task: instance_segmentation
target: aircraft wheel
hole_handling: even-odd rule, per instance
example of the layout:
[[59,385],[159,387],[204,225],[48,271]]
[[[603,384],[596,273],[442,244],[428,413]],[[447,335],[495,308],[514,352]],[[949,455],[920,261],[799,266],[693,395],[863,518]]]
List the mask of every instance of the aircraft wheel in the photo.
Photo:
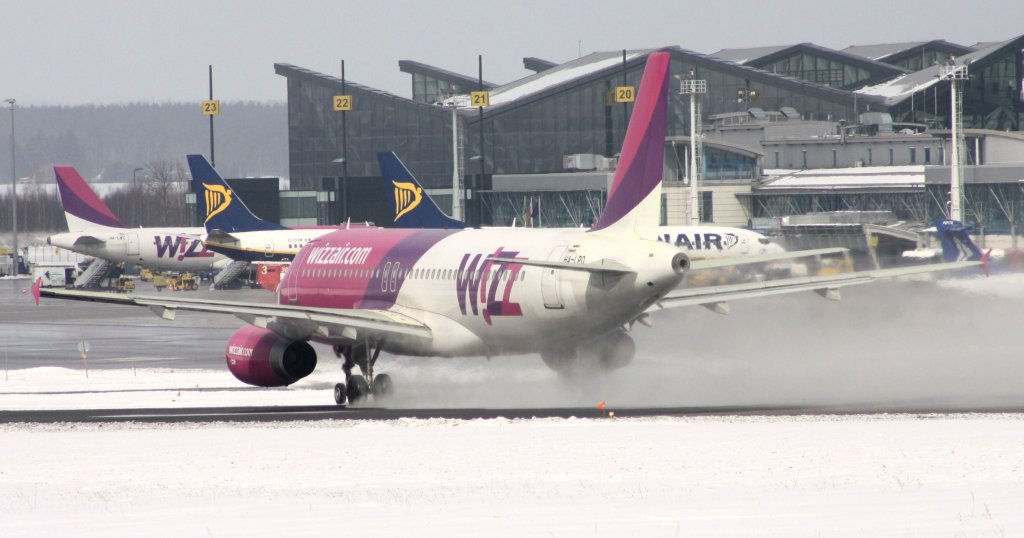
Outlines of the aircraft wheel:
[[382,400],[388,398],[392,395],[394,389],[391,377],[387,374],[381,374],[374,377],[372,391],[374,397]]
[[343,383],[337,383],[334,388],[334,397],[336,404],[341,405],[345,403],[347,395],[346,385]]
[[353,405],[363,403],[370,393],[370,388],[363,375],[355,374],[348,379],[347,395],[349,403]]

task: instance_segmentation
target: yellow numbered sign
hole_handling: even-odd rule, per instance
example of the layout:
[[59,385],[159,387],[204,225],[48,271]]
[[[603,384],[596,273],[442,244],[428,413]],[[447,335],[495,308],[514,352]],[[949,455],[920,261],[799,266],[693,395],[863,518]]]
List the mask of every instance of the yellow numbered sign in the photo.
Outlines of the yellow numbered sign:
[[473,91],[470,93],[471,101],[471,106],[476,107],[485,107],[489,106],[489,91]]
[[614,90],[614,101],[617,103],[628,103],[635,102],[636,97],[635,92],[635,88],[632,86],[616,86]]
[[334,111],[348,111],[352,110],[352,95],[334,95],[333,98],[333,107]]
[[213,99],[209,100],[202,100],[202,109],[203,115],[211,116],[215,115],[219,115],[220,111],[220,105],[219,100]]

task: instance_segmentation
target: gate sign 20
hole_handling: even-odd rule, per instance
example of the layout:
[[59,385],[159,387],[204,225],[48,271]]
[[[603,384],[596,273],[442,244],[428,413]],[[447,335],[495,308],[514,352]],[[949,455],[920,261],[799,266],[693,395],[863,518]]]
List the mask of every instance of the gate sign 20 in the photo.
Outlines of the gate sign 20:
[[614,92],[614,101],[617,103],[630,103],[635,102],[636,95],[635,94],[635,88],[632,86],[616,86]]

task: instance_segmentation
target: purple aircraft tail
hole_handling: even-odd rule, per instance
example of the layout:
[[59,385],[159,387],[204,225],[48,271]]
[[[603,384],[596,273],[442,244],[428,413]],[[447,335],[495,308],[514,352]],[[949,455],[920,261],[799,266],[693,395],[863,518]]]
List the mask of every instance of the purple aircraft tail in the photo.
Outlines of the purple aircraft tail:
[[81,176],[73,166],[54,166],[60,197],[64,209],[69,231],[80,231],[98,226],[121,228],[127,228],[109,209]]
[[667,116],[667,96],[670,60],[670,52],[655,52],[649,54],[633,112],[627,130],[614,179],[603,214],[590,231],[647,237],[654,237],[659,223],[660,199],[660,188],[664,164],[664,150]]

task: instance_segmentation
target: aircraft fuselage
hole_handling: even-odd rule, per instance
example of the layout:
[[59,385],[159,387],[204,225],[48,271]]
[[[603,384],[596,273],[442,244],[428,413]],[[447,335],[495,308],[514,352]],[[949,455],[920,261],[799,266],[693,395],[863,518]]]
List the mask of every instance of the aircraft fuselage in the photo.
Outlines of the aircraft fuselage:
[[47,240],[48,244],[86,255],[132,265],[136,264],[158,270],[193,271],[208,270],[218,263],[225,263],[226,258],[206,248],[200,238],[206,231],[202,228],[120,228],[96,227],[80,232],[69,232],[52,235]]
[[[616,239],[575,229],[495,230],[365,229],[336,231],[310,242],[297,256],[278,288],[279,304],[342,309],[370,309],[407,315],[432,328],[433,336],[429,343],[414,337],[389,337],[383,349],[409,355],[448,356],[487,355],[535,352],[560,343],[573,343],[602,334],[633,320],[683,278],[672,266],[680,250],[656,241]],[[630,274],[557,269],[487,260],[491,257],[547,261],[575,264],[616,263],[634,270]],[[327,343],[344,342],[344,334],[311,334],[312,339]]]

